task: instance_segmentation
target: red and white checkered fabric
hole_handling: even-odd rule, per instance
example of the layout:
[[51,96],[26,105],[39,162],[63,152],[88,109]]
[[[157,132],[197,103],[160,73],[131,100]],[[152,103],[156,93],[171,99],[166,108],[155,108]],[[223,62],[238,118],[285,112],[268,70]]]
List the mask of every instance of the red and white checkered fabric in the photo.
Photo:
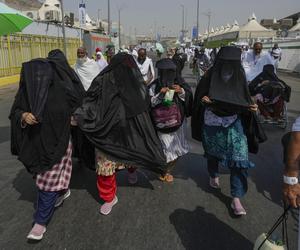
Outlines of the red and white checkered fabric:
[[63,157],[60,163],[53,166],[52,169],[36,176],[36,184],[39,189],[44,191],[48,191],[51,192],[64,190],[68,189],[71,177],[72,169],[72,143],[70,139],[69,144],[66,153]]

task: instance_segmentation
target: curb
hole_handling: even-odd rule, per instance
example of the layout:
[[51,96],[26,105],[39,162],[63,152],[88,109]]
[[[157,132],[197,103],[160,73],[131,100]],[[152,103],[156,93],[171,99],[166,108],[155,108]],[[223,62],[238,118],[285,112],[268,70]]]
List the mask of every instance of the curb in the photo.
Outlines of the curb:
[[18,83],[20,79],[20,75],[12,75],[14,76],[2,77],[0,79],[0,87],[7,86],[5,85],[10,85]]

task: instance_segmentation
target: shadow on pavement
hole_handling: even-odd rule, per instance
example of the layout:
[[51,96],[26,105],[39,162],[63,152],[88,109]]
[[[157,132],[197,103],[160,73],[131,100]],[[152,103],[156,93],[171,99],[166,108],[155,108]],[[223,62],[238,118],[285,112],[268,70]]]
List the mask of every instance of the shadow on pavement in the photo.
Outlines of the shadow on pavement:
[[197,207],[195,211],[190,211],[183,209],[176,209],[169,217],[171,223],[175,228],[178,234],[185,249],[191,250],[202,249],[217,250],[221,249],[228,250],[248,250],[253,249],[253,245],[250,241],[230,227],[218,219],[215,215],[208,213],[201,207]]
[[18,200],[28,201],[34,203],[36,200],[36,194],[37,190],[35,184],[35,182],[31,175],[31,173],[30,175],[24,167],[23,169],[18,172],[16,177],[13,181],[13,187],[19,194],[20,192],[20,196]]
[[6,126],[4,127],[0,127],[0,143],[2,143],[10,140],[10,126]]
[[[202,189],[205,192],[213,195],[214,196],[227,207],[229,215],[233,218],[239,218],[239,216],[235,216],[231,208],[231,204],[232,198],[222,193],[221,189],[214,189],[209,186],[208,182],[209,178],[206,167],[206,162],[205,158],[198,154],[189,153],[181,158],[177,163],[174,173],[175,178],[183,179],[185,180],[190,178],[196,183],[198,187]],[[229,173],[226,171],[220,167],[220,173],[223,175]]]

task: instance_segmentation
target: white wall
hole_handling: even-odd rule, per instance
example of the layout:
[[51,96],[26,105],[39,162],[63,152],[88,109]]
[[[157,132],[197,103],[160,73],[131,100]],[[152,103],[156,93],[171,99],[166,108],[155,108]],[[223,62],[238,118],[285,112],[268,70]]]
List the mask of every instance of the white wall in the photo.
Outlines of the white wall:
[[[279,64],[279,68],[282,69],[298,72],[300,73],[300,39],[290,39],[289,41],[287,37],[286,40],[279,41],[275,41],[279,46],[282,50],[282,59]],[[264,43],[264,48],[269,50],[273,45],[273,43]]]

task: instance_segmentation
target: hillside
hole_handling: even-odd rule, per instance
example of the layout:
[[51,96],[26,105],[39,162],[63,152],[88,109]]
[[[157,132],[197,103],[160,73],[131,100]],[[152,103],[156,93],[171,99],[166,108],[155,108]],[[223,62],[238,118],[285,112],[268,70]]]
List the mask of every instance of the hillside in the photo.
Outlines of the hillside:
[[39,0],[5,0],[6,4],[13,8],[20,10],[24,10],[22,11],[29,10],[35,10],[40,8],[42,4]]

